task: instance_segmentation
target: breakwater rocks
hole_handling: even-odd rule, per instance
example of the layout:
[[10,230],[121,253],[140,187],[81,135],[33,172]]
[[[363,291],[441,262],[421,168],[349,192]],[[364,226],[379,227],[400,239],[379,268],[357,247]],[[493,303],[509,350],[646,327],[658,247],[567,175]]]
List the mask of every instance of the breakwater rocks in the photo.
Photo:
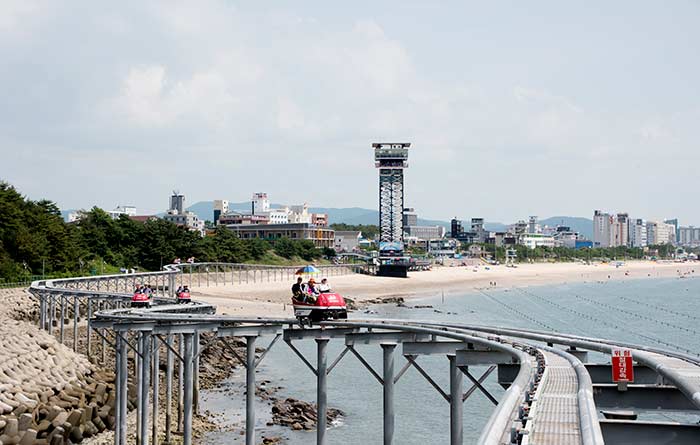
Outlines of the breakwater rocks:
[[39,444],[55,445],[77,443],[114,425],[114,375],[107,371],[97,371],[85,357],[60,344],[55,338],[27,321],[18,321],[14,317],[24,320],[33,318],[33,300],[21,289],[5,289],[0,294],[4,304],[0,310],[0,444],[5,445],[18,444],[22,445]]
[[395,304],[400,306],[404,304],[404,297],[390,296],[392,297],[381,297],[372,299],[362,300],[358,301],[352,298],[348,297],[344,297],[348,310],[361,310],[371,305],[376,304]]
[[[244,361],[246,357],[246,345],[244,340],[236,338],[221,339],[221,338],[212,340],[214,334],[204,333],[200,337],[200,344],[203,349],[207,345],[209,346],[202,352],[200,360],[200,388],[205,389],[210,389],[216,386],[222,381],[229,376],[232,370],[242,365],[231,349]],[[261,348],[256,348],[256,353],[260,353],[265,350]]]
[[[289,427],[294,430],[315,430],[318,418],[315,405],[307,402],[291,398],[287,398],[283,400],[276,400],[273,404],[272,408],[273,418],[273,423]],[[327,414],[327,423],[331,424],[338,421],[341,416],[343,416],[343,412],[339,409],[329,408]]]

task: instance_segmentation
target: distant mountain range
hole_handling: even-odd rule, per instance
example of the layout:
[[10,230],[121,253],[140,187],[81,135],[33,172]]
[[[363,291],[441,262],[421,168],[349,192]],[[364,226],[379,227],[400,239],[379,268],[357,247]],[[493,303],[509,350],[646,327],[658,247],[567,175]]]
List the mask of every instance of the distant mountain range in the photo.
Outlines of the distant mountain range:
[[[310,212],[328,214],[329,224],[342,223],[353,225],[379,224],[379,212],[376,210],[357,207],[342,208],[311,207]],[[589,239],[593,237],[593,220],[584,217],[554,216],[539,221],[540,224],[552,227],[559,225],[567,226]],[[213,201],[199,201],[187,208],[203,220],[213,220]],[[418,225],[434,226],[438,225],[450,230],[450,222],[446,221],[418,218]],[[498,232],[506,231],[509,225],[497,222],[485,222],[484,226],[486,230]],[[228,203],[230,210],[247,211],[251,210],[251,202]],[[61,212],[65,219],[72,210],[66,210]],[[462,220],[466,230],[469,225],[469,219]],[[281,204],[271,204],[272,208],[280,208]]]

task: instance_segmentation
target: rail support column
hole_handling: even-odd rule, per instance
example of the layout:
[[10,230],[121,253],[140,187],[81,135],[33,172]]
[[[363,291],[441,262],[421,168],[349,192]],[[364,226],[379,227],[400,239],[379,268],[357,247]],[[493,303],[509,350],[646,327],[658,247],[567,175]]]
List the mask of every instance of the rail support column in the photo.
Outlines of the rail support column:
[[199,398],[200,400],[199,375],[200,335],[198,331],[195,331],[193,338],[193,404],[193,410],[194,414],[199,414]]
[[92,316],[92,301],[88,296],[87,301],[87,342],[86,346],[87,356],[88,360],[91,361],[91,340],[92,324],[91,320]]
[[246,445],[255,445],[255,394],[256,390],[255,385],[255,346],[256,336],[247,336],[246,339]]
[[394,397],[394,353],[396,346],[395,342],[394,343],[381,344],[383,351],[383,429],[384,445],[392,445],[393,439],[395,424]]
[[76,353],[78,349],[78,333],[79,311],[79,301],[77,296],[73,296],[73,350]]
[[174,297],[175,285],[176,276],[175,273],[170,273],[168,276],[168,291],[167,295],[172,298]]
[[66,305],[66,296],[61,294],[60,316],[61,317],[60,322],[60,343],[64,345],[64,327],[65,323]]
[[158,441],[158,429],[159,407],[159,353],[160,345],[157,337],[152,337],[152,346],[153,352],[152,363],[152,384],[153,388],[152,401],[153,408],[152,419],[152,444],[157,445]]
[[325,437],[327,425],[327,347],[329,340],[328,338],[316,338],[317,346],[317,445],[326,445],[326,441]]
[[49,334],[53,334],[53,327],[55,316],[56,308],[55,297],[52,295],[50,295],[49,308],[48,329]]
[[46,294],[43,293],[39,294],[40,307],[40,311],[39,326],[41,330],[45,330],[46,328]]
[[450,445],[463,445],[463,401],[462,396],[463,376],[461,370],[458,368],[455,355],[448,355],[450,370]]
[[149,414],[148,409],[149,403],[148,398],[150,386],[151,362],[151,336],[149,332],[143,332],[142,338],[143,345],[142,350],[143,357],[141,361],[141,375],[142,381],[139,405],[140,413],[139,411],[141,425],[140,434],[140,440],[137,442],[141,445],[148,445],[149,430],[148,425]]
[[134,360],[134,377],[137,386],[136,405],[136,431],[135,440],[137,445],[139,445],[140,441],[142,425],[140,412],[143,408],[142,404],[143,382],[143,377],[142,379],[143,372],[142,368],[143,364],[143,333],[139,331],[135,333],[137,349],[133,352]]
[[193,408],[193,334],[187,333],[183,335],[184,339],[184,369],[183,396],[184,401],[183,418],[183,445],[192,445],[192,430]]
[[115,421],[114,444],[116,445],[120,445],[120,430],[119,426],[122,415],[121,414],[122,381],[121,376],[121,345],[122,341],[117,332],[115,346],[115,417],[116,423]]
[[127,425],[127,412],[128,390],[128,351],[126,342],[119,335],[117,338],[120,343],[118,349],[120,362],[118,376],[119,390],[118,394],[119,402],[119,411],[120,415],[117,421],[117,426],[119,433],[119,441],[118,445],[126,445]]
[[174,361],[173,353],[171,349],[173,346],[173,338],[171,334],[168,334],[166,342],[168,346],[166,349],[167,353],[166,362],[166,394],[165,392],[166,400],[165,429],[165,443],[170,444],[172,429],[171,431],[172,417],[172,381]]
[[[177,430],[182,432],[183,428],[183,415],[184,375],[184,364],[182,360],[178,360],[178,387],[177,420]],[[178,351],[181,358],[184,357],[184,334],[178,334]]]

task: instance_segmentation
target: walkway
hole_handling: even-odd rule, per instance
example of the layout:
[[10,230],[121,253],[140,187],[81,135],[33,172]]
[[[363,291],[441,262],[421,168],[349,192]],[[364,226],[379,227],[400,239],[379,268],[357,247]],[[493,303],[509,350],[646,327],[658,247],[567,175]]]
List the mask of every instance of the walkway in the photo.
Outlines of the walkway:
[[570,362],[563,357],[552,352],[544,351],[546,368],[541,385],[542,390],[538,391],[534,416],[532,431],[529,436],[529,443],[540,445],[552,444],[563,445],[577,445],[582,443],[579,425],[578,392],[578,381],[576,373]]

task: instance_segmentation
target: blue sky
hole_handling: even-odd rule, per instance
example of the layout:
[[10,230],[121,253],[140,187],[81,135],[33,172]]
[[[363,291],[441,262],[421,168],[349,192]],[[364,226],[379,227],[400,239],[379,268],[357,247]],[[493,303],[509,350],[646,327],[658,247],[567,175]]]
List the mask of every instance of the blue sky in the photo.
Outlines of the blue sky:
[[275,202],[306,202],[322,207],[377,207],[377,180],[370,144],[377,141],[412,141],[406,188],[407,203],[427,218],[483,216],[489,220],[511,221],[532,214],[590,216],[595,207],[649,219],[679,217],[683,224],[700,224],[700,211],[691,197],[700,184],[697,173],[700,157],[696,127],[700,119],[699,2],[314,2],[101,2],[77,1],[66,4],[43,0],[0,1],[0,155],[0,176],[32,198],[52,198],[64,208],[133,204],[144,212],[163,211],[172,188],[185,193],[189,202],[225,198],[244,201],[255,191],[266,191]]

